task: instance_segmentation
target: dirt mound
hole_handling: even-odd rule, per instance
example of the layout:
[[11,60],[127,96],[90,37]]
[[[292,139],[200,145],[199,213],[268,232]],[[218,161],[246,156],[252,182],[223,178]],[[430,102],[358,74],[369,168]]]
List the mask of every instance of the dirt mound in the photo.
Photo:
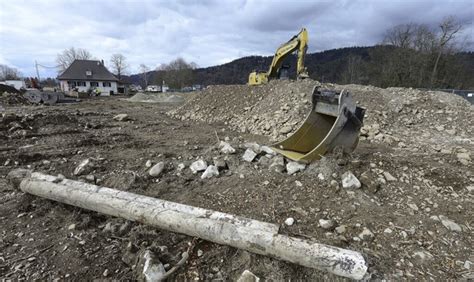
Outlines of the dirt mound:
[[6,92],[11,93],[20,93],[20,91],[19,91],[15,88],[11,86],[3,84],[0,84],[0,93]]
[[4,93],[0,95],[0,105],[29,105],[30,103],[22,94],[18,92],[14,93],[6,92],[2,92]]
[[295,131],[300,122],[304,118],[311,106],[310,99],[310,93],[315,85],[320,85],[317,81],[306,80],[301,82],[273,81],[266,85],[250,87],[246,85],[222,85],[210,86],[180,108],[168,113],[172,116],[184,120],[186,119],[204,121],[208,123],[223,122],[234,130],[269,136],[274,140]]
[[458,96],[450,93],[401,88],[390,88],[384,89],[370,86],[322,84],[312,80],[302,81],[273,81],[266,85],[252,87],[245,85],[224,85],[210,86],[178,109],[172,111],[168,114],[182,120],[197,120],[209,123],[223,122],[234,130],[256,134],[269,136],[272,141],[279,140],[293,133],[302,123],[311,107],[311,93],[314,86],[319,85],[324,88],[340,90],[345,89],[351,92],[360,105],[367,109],[365,125],[362,131],[363,137],[375,142],[381,141],[392,142],[407,142],[406,138],[415,139],[419,137],[421,132],[426,132],[435,137],[431,142],[452,141],[452,135],[458,136],[459,141],[473,135],[472,125],[468,121],[474,119],[472,107],[469,102]]

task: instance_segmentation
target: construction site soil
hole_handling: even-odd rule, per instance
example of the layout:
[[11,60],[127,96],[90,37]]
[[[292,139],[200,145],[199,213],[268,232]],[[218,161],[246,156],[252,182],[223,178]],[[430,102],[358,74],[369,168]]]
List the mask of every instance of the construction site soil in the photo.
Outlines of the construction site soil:
[[[276,81],[264,86],[226,85],[211,86],[188,97],[186,103],[134,103],[115,97],[88,98],[81,102],[43,106],[2,104],[3,111],[0,126],[0,277],[10,279],[80,279],[139,279],[138,254],[146,250],[153,252],[167,269],[174,266],[185,250],[192,250],[187,263],[171,276],[171,280],[236,280],[246,269],[263,279],[278,281],[292,279],[304,280],[343,279],[327,273],[229,247],[162,230],[28,195],[16,189],[8,182],[6,175],[15,168],[24,168],[154,197],[278,224],[282,233],[361,252],[368,263],[367,279],[447,279],[474,278],[473,229],[474,170],[473,107],[460,97],[446,93],[397,88],[381,89],[369,86],[322,84],[324,88],[347,89],[367,111],[358,148],[349,156],[331,154],[290,176],[284,169],[275,170],[271,164],[274,157],[260,153],[251,163],[241,159],[246,147],[256,148],[255,144],[267,145],[292,133],[304,120],[311,106],[311,90],[318,82],[307,80],[302,82]],[[205,179],[191,172],[189,165],[200,158],[210,164],[224,160],[227,167],[217,176]],[[359,189],[342,188],[341,177],[350,170],[363,184]],[[165,161],[165,169],[157,178],[149,175],[150,165]],[[224,154],[219,145],[223,140],[237,150],[234,154]],[[87,158],[90,162],[78,172],[77,166]],[[295,219],[293,225],[283,223],[289,218]]]

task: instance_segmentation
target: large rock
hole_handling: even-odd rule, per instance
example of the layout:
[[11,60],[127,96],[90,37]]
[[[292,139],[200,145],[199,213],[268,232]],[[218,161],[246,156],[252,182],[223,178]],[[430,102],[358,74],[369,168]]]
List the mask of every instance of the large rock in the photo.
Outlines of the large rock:
[[229,143],[222,141],[220,143],[220,149],[221,147],[220,151],[225,154],[234,154],[236,151]]
[[209,165],[201,176],[201,179],[211,178],[219,175],[219,171],[217,166],[211,165],[210,166]]
[[361,187],[361,183],[353,173],[349,171],[346,171],[342,176],[342,184],[343,188],[348,189],[357,189]]
[[207,162],[201,159],[201,160],[196,161],[191,164],[190,167],[191,170],[193,174],[197,173],[198,172],[205,171],[207,168],[208,167]]
[[295,172],[303,171],[306,167],[306,165],[305,164],[301,164],[297,162],[291,161],[287,163],[286,168],[288,174],[291,175],[297,173]]
[[242,156],[243,160],[244,160],[248,162],[252,162],[255,158],[257,156],[257,152],[256,154],[251,148],[248,148],[244,153],[243,158]]
[[439,216],[439,218],[441,221],[442,225],[448,229],[449,230],[455,232],[462,232],[462,227],[453,221],[449,219],[444,216]]
[[164,162],[160,162],[155,165],[149,170],[149,175],[152,177],[157,177],[161,175],[164,170],[165,166],[165,164]]

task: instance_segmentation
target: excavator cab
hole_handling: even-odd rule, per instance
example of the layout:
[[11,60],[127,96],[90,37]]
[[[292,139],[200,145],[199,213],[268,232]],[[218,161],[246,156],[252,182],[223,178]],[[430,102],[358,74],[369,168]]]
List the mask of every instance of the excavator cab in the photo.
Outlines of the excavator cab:
[[337,147],[342,148],[344,152],[349,153],[355,149],[359,140],[359,134],[365,113],[365,108],[357,107],[350,92],[344,90],[339,92],[331,90],[322,90],[317,86],[313,89],[312,100],[312,109],[305,121],[297,131],[286,139],[273,145],[272,149],[290,159],[305,163],[309,163],[320,158],[326,153],[331,151]]
[[255,85],[266,84],[268,81],[268,77],[266,73],[267,72],[260,72],[254,71],[249,74],[249,78],[248,83],[250,85]]

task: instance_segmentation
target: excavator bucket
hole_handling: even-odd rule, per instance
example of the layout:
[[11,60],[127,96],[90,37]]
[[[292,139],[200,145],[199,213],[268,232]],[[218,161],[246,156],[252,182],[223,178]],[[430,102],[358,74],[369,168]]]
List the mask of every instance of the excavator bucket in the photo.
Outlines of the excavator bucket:
[[298,162],[309,163],[319,159],[325,154],[337,147],[342,148],[344,152],[348,153],[353,151],[357,146],[359,139],[359,134],[365,112],[365,108],[357,107],[350,92],[343,90],[340,92],[329,90],[322,90],[317,86],[313,89],[312,100],[312,109],[305,121],[297,131],[286,139],[273,145],[272,149],[288,158]]

